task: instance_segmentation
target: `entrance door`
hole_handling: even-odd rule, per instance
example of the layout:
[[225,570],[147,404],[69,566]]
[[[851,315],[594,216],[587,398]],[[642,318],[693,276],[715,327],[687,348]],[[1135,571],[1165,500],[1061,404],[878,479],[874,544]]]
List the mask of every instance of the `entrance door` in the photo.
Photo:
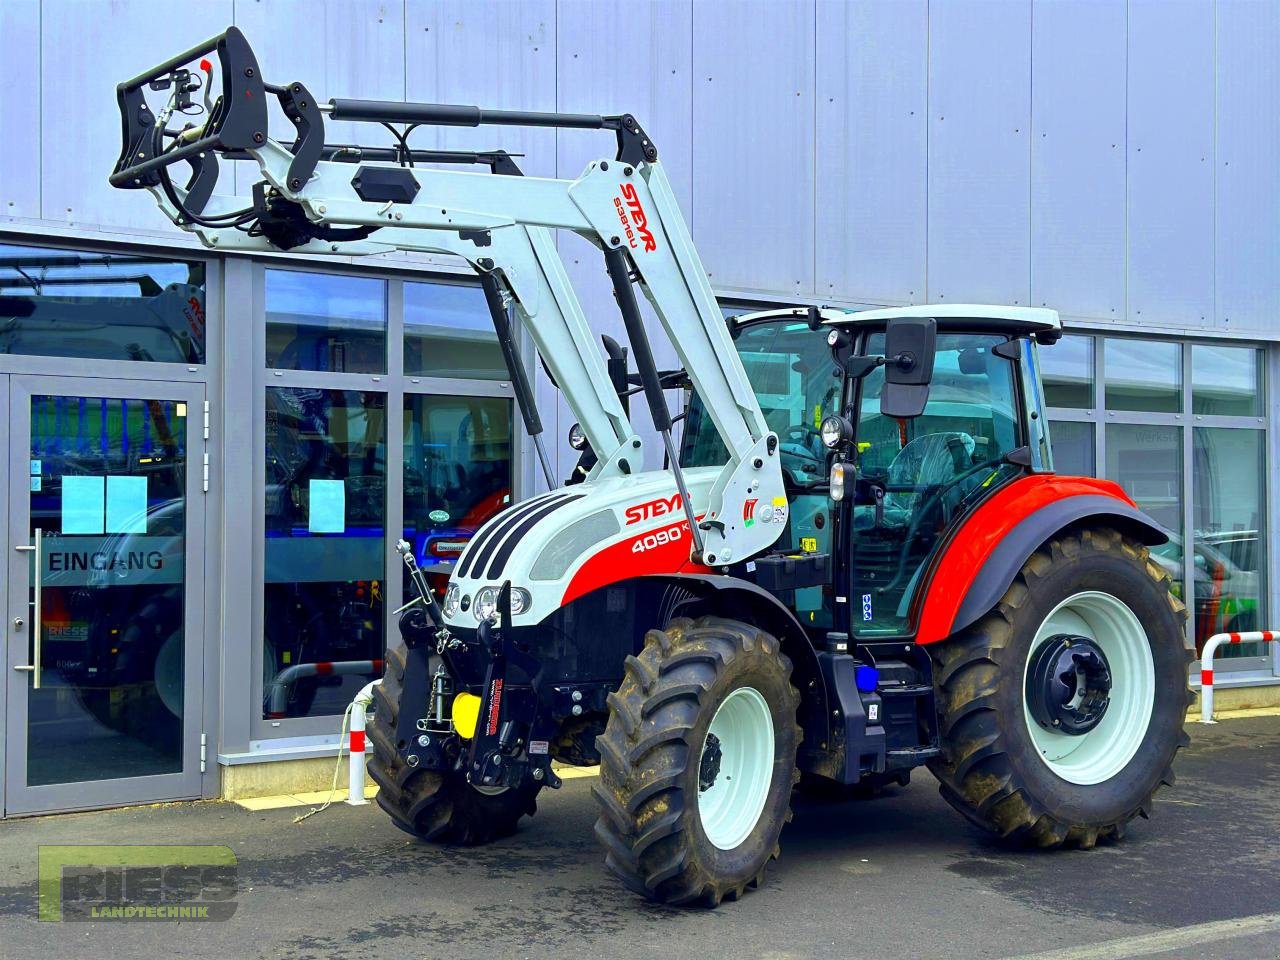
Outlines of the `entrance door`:
[[203,385],[13,375],[5,393],[9,431],[6,629],[7,694],[4,777],[4,812],[17,814],[199,796],[201,771],[202,615],[198,585],[203,581]]

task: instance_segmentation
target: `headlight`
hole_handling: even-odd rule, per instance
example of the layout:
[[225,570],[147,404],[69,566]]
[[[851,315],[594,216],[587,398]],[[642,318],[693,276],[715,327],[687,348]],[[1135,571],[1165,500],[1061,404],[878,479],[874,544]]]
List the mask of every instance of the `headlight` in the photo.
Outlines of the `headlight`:
[[583,450],[587,444],[587,439],[579,423],[575,422],[568,431],[568,442],[571,448],[578,451]]
[[832,467],[830,475],[830,483],[829,492],[832,500],[838,502],[844,498],[845,492],[845,464],[837,462]]
[[823,419],[820,426],[820,434],[823,445],[832,450],[841,443],[850,439],[851,429],[850,425],[846,419],[837,415],[832,415]]
[[[497,613],[497,604],[501,589],[497,586],[486,586],[476,593],[473,612],[477,620],[482,622]],[[513,587],[511,591],[511,615],[515,616],[526,612],[531,606],[532,600],[530,592],[526,588]]]
[[496,612],[498,588],[493,586],[487,586],[480,589],[475,595],[473,603],[473,613],[477,622],[482,622],[491,618]]
[[528,590],[521,588],[517,588],[513,587],[511,593],[511,612],[512,616],[518,615],[523,613],[529,609],[531,605],[531,596]]
[[449,583],[442,606],[443,610],[445,616],[451,618],[458,612],[460,604],[461,595],[461,591],[457,583]]

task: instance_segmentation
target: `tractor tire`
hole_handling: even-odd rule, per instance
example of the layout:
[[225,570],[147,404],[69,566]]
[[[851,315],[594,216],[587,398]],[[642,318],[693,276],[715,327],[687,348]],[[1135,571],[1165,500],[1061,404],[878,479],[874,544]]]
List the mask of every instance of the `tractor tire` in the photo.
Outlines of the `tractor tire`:
[[767,863],[779,855],[779,834],[791,817],[790,798],[797,778],[796,755],[801,733],[795,717],[800,698],[790,681],[792,666],[774,637],[746,623],[705,616],[698,620],[676,619],[664,630],[650,630],[640,655],[627,657],[622,685],[608,697],[610,713],[604,734],[595,741],[601,757],[600,779],[592,790],[602,809],[594,831],[606,850],[606,866],[632,890],[659,903],[717,905],[724,899],[734,900],[762,883]]
[[997,606],[979,622],[932,648],[943,754],[929,766],[940,782],[942,796],[974,823],[1000,837],[1038,847],[1093,847],[1098,840],[1119,840],[1134,816],[1150,817],[1155,790],[1173,783],[1172,761],[1178,749],[1190,742],[1182,727],[1192,698],[1187,674],[1194,655],[1185,638],[1186,609],[1170,592],[1170,575],[1151,559],[1146,547],[1110,528],[1092,528],[1058,535],[1031,556]]
[[385,674],[382,682],[374,687],[374,710],[368,721],[368,736],[374,750],[367,769],[379,788],[377,802],[399,828],[423,840],[463,846],[479,845],[513,834],[521,817],[536,813],[536,796],[542,784],[530,781],[520,787],[493,792],[474,789],[460,772],[419,770],[405,764],[397,749],[397,725],[406,657],[404,646],[398,645],[387,649]]

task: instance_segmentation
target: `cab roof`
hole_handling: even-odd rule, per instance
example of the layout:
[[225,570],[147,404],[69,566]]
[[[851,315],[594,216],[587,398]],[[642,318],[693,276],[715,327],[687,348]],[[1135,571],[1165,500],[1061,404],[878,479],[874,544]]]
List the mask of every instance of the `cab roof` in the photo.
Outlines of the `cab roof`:
[[[1056,309],[983,304],[925,304],[856,311],[825,307],[818,311],[823,323],[838,326],[879,323],[896,318],[932,318],[942,321],[966,320],[993,321],[1030,332],[1062,330]],[[765,310],[738,316],[735,320],[739,323],[788,317],[807,319],[810,314],[810,307]]]
[[826,319],[824,310],[824,322],[836,324],[843,323],[881,322],[896,318],[933,318],[939,320],[996,320],[1018,325],[1030,331],[1049,330],[1062,330],[1057,310],[1053,309],[1002,305],[978,304],[924,304],[902,307],[893,307],[846,313],[843,319]]

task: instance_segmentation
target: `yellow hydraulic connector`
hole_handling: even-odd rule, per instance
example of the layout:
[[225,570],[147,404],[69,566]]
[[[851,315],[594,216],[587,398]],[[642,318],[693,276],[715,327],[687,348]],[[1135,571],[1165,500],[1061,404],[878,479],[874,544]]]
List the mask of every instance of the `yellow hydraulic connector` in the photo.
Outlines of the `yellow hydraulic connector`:
[[456,695],[452,705],[452,719],[455,730],[462,739],[472,739],[475,733],[481,704],[481,698],[471,693],[463,692]]

